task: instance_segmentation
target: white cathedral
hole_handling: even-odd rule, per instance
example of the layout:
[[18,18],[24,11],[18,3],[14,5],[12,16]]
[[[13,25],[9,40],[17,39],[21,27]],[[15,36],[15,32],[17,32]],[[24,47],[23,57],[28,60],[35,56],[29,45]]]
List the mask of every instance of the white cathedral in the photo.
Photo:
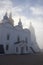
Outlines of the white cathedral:
[[23,29],[23,26],[20,18],[19,21],[18,25],[14,26],[14,20],[12,18],[11,12],[8,18],[8,16],[7,13],[6,13],[1,21],[3,23],[0,23],[0,54],[21,54],[32,53],[36,53],[40,51],[38,45],[36,41],[35,32],[33,27],[31,23],[30,24],[30,28],[28,29],[24,28],[26,29]]

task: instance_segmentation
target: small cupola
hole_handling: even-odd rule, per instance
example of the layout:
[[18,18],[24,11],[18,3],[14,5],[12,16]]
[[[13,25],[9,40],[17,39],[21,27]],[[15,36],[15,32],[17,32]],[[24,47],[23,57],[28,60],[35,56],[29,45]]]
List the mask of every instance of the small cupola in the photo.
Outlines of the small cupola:
[[7,12],[6,12],[3,18],[2,23],[4,23],[9,22],[9,18],[8,17]]
[[9,23],[14,26],[14,20],[12,18],[12,13],[10,11],[9,18]]
[[18,26],[21,28],[24,27],[22,25],[21,18],[19,18]]
[[8,17],[7,12],[6,12],[3,18],[4,20],[8,20]]

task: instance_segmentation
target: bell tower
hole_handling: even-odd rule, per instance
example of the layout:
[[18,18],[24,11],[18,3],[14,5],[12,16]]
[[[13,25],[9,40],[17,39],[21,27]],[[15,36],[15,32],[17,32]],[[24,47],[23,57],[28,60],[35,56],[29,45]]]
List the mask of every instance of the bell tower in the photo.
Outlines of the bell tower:
[[36,40],[35,31],[33,26],[31,22],[30,21],[30,25],[29,29],[31,33],[31,38],[32,42],[36,42]]

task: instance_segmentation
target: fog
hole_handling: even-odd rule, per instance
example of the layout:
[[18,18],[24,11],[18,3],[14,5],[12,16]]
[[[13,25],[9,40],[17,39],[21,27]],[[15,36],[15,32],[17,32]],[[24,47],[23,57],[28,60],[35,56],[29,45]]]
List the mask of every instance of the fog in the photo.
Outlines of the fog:
[[[41,49],[43,48],[43,0],[0,0],[0,23],[2,18],[3,20],[3,17],[6,11],[9,13],[10,12],[12,12],[12,15],[15,22],[14,21],[14,25],[17,25],[19,20],[19,17],[21,17],[24,29],[25,28],[29,28],[29,22],[31,21],[35,30],[35,31],[37,42]],[[39,19],[39,20],[38,21],[38,19]]]
[[[41,50],[42,48],[43,50],[43,22],[39,22],[30,20],[26,20],[26,17],[25,20],[22,16],[21,19],[23,25],[23,28],[28,28],[29,30],[30,22],[31,22],[34,28],[36,37],[36,40]],[[16,18],[15,23],[16,26],[18,22],[17,20],[19,20],[19,18]],[[17,22],[16,23],[16,21],[17,21]]]
[[38,44],[41,49],[43,49],[43,22],[33,22],[34,30],[35,28],[36,39]]

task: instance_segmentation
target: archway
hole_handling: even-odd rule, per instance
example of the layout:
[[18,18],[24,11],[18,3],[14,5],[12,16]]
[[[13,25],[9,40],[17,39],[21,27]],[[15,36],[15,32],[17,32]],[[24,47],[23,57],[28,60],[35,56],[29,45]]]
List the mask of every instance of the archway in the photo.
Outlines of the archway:
[[0,54],[4,54],[4,46],[2,45],[0,45]]
[[21,47],[21,54],[24,54],[24,47]]

